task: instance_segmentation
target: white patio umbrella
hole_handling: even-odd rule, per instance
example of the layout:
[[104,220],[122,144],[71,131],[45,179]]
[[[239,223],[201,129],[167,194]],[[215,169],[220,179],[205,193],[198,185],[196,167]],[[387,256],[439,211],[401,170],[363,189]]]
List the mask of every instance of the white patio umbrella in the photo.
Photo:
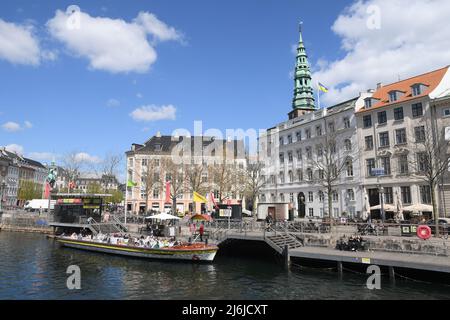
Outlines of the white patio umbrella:
[[171,215],[164,212],[163,213],[151,216],[146,217],[146,219],[163,220],[179,220],[182,219],[176,216]]
[[[383,207],[385,211],[394,212],[396,211],[396,208],[392,205],[388,204],[384,204]],[[376,205],[378,206],[374,206],[369,209],[373,210],[381,210],[381,205]]]
[[433,212],[433,208],[431,205],[421,204],[416,204],[408,206],[407,206],[402,209],[405,211],[416,213],[425,212],[423,211],[429,212]]

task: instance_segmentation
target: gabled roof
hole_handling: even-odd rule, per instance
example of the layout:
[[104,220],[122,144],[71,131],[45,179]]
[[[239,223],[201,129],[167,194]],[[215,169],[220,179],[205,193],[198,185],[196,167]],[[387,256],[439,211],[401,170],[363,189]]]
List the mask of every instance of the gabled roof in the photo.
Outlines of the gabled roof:
[[[446,66],[446,67],[420,75],[404,80],[387,85],[385,85],[375,91],[372,97],[374,99],[378,99],[379,101],[371,106],[373,107],[367,109],[363,108],[358,111],[362,113],[368,111],[391,105],[402,103],[415,99],[427,96],[439,85],[450,67]],[[412,91],[412,86],[419,83],[427,86],[420,95],[413,96]],[[389,93],[393,91],[400,91],[406,93],[394,102],[390,102],[389,97]]]

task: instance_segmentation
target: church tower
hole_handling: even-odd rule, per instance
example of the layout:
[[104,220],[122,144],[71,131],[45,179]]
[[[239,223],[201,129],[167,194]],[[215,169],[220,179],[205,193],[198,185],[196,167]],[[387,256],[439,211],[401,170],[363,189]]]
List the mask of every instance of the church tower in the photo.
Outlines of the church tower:
[[311,73],[308,61],[308,57],[306,51],[303,40],[302,31],[302,23],[300,23],[300,37],[297,52],[295,72],[294,98],[292,107],[293,109],[289,114],[289,119],[297,118],[298,117],[309,112],[316,110],[315,105],[314,93],[313,91]]

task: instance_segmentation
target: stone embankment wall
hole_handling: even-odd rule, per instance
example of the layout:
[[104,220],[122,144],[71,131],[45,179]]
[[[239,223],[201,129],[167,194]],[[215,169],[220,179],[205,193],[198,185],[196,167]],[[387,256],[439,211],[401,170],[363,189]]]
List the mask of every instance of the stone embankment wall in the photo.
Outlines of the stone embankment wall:
[[7,213],[3,213],[0,218],[0,226],[1,230],[5,231],[26,232],[40,233],[49,234],[53,233],[53,229],[48,225],[50,220],[49,216],[46,214],[40,215],[36,213],[9,212]]

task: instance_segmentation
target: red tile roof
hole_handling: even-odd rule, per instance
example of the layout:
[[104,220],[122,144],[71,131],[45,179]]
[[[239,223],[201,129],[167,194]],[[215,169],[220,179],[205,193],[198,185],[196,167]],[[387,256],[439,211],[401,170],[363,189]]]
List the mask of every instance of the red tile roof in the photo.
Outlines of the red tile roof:
[[[378,99],[379,101],[373,104],[369,109],[362,108],[357,112],[364,112],[391,105],[402,103],[411,100],[426,96],[432,92],[439,84],[448,70],[450,66],[446,66],[446,67],[401,81],[383,86],[375,91],[372,98],[374,99]],[[427,86],[421,95],[415,96],[412,95],[412,87],[415,84],[422,84]],[[395,102],[389,102],[389,91],[401,91],[406,93],[397,99]]]

